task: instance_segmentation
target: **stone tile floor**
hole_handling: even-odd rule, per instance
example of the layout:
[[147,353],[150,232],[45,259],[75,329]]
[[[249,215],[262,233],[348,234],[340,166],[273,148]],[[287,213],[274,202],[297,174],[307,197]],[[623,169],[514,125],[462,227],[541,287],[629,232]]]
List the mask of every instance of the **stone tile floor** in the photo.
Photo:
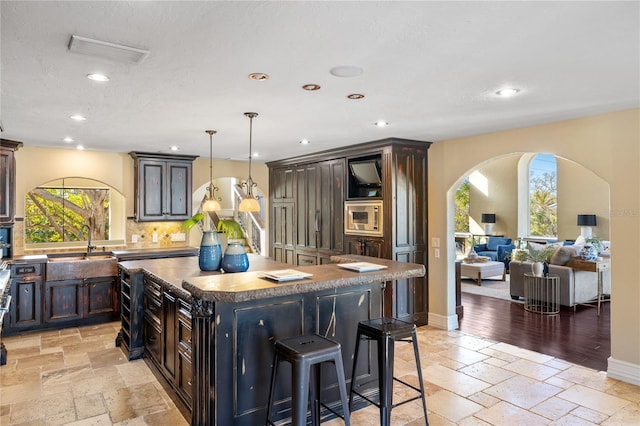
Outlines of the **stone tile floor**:
[[[419,329],[421,360],[426,390],[430,425],[640,425],[640,387],[607,378],[605,373],[584,368],[549,356],[458,332],[435,329],[427,326]],[[9,352],[8,364],[0,368],[0,425],[187,425],[185,421],[143,360],[128,362],[121,350],[113,346],[119,323],[100,325],[8,337],[3,340]],[[395,408],[392,412],[392,426],[425,424],[420,401],[415,401]],[[417,382],[411,346],[397,343],[395,365],[396,375],[412,383]],[[379,424],[377,409],[372,406],[352,413],[353,426]],[[413,393],[396,383],[395,402]],[[330,426],[344,424],[340,419],[333,419],[322,424]]]

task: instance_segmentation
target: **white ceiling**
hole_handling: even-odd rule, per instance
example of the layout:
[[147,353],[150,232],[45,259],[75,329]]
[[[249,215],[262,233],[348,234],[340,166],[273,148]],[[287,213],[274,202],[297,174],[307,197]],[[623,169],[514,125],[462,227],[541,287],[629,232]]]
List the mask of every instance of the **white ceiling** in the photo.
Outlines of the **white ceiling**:
[[[640,106],[640,2],[315,2],[5,1],[1,1],[1,108],[2,138],[23,141],[25,145],[70,148],[62,139],[69,135],[88,149],[123,152],[131,151],[168,152],[169,145],[178,145],[181,153],[209,156],[209,138],[204,129],[215,129],[213,156],[217,158],[247,159],[250,121],[242,113],[258,111],[253,127],[253,146],[264,162],[392,136],[436,142],[457,137],[569,119]],[[142,64],[124,64],[67,51],[71,34],[151,50]],[[365,70],[361,77],[336,78],[328,70],[339,65],[355,65]],[[504,86],[520,87],[520,94],[508,99],[495,97],[495,91]],[[110,83],[94,83],[85,77],[98,70],[110,76]],[[246,78],[252,71],[270,74],[270,80],[260,83]],[[300,87],[309,82],[323,86],[318,92],[305,92]],[[68,116],[79,113],[89,117],[84,123],[73,122]],[[364,93],[363,100],[347,100],[349,93]],[[372,125],[381,118],[391,124],[384,129]],[[297,142],[305,137],[312,142],[306,147]]]

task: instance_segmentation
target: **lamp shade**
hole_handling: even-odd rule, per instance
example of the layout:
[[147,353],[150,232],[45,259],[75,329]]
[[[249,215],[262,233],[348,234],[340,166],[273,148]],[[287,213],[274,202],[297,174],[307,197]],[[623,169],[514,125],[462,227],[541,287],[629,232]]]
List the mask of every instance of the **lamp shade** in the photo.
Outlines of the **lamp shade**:
[[481,220],[482,223],[496,223],[496,215],[493,213],[482,213]]
[[596,223],[596,215],[589,214],[585,215],[580,214],[582,215],[577,215],[577,225],[580,226],[597,226]]
[[258,202],[255,198],[246,198],[241,201],[241,202],[238,209],[240,212],[259,212],[260,210],[260,206]]

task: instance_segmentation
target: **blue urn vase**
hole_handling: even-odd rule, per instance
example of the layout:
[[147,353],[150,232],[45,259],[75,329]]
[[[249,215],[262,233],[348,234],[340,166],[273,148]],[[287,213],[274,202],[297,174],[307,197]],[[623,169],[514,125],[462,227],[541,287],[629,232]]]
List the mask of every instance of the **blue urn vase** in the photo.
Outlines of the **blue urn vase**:
[[222,263],[222,269],[226,272],[246,272],[249,266],[249,260],[246,251],[240,242],[229,242],[225,251]]
[[218,233],[215,231],[204,231],[199,250],[199,268],[203,271],[213,271],[220,270],[222,257],[222,252],[220,243],[218,237]]
[[589,261],[593,261],[597,260],[598,252],[594,246],[589,244],[586,244],[582,249],[580,253],[580,256],[582,260]]

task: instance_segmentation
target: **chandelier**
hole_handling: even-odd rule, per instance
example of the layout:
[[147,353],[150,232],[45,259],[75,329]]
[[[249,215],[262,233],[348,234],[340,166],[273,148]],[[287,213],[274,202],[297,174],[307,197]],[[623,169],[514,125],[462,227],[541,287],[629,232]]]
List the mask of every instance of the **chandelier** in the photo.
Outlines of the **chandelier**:
[[260,212],[260,205],[257,199],[253,194],[253,188],[258,186],[253,180],[251,176],[252,154],[252,124],[253,118],[257,117],[259,113],[251,112],[247,112],[243,114],[250,119],[249,149],[249,167],[248,180],[241,185],[246,186],[246,197],[241,202],[239,206],[239,211],[244,212]]
[[215,192],[219,189],[213,184],[212,169],[212,135],[218,133],[214,130],[206,130],[205,132],[209,134],[210,138],[210,150],[209,167],[210,171],[209,176],[209,185],[206,189],[207,191],[207,195],[205,195],[205,199],[202,206],[203,211],[208,212],[217,211],[221,210],[220,199],[215,197]]

